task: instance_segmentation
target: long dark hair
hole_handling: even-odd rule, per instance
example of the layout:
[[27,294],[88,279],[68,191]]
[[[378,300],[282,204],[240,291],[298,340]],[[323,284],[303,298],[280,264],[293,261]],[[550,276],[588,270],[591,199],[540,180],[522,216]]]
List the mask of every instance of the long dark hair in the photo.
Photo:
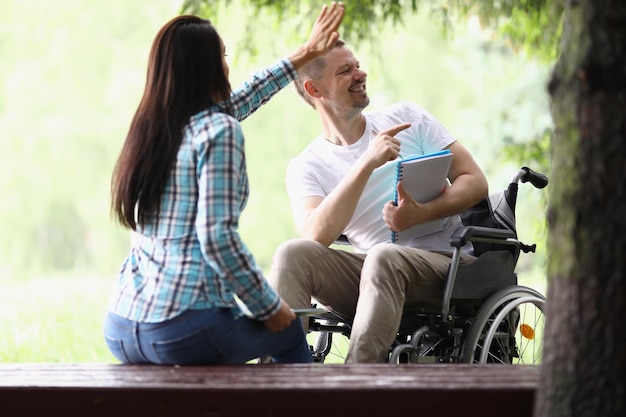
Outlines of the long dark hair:
[[111,205],[112,214],[123,226],[135,230],[138,224],[143,225],[151,214],[158,213],[160,200],[183,137],[183,130],[191,116],[212,105],[222,103],[229,98],[231,88],[223,66],[223,52],[220,36],[210,21],[194,16],[179,16],[169,21],[158,33],[153,42],[149,58],[146,83],[142,98],[134,116],[113,173],[111,185],[112,200]]

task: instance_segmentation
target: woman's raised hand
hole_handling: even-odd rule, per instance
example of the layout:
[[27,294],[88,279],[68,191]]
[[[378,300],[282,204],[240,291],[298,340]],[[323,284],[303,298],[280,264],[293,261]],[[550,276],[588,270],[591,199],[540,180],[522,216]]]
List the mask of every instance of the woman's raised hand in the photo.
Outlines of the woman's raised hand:
[[314,24],[310,35],[307,41],[299,48],[289,58],[292,63],[297,70],[308,63],[332,49],[339,38],[338,28],[343,18],[345,10],[342,2],[332,2],[330,6],[324,5],[319,15]]

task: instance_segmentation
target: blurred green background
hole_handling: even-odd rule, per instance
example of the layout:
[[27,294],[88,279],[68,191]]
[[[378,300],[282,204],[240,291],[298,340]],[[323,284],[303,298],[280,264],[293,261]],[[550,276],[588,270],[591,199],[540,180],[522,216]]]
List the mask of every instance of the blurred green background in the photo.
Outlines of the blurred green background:
[[[113,362],[101,338],[101,324],[108,296],[128,247],[128,234],[112,221],[109,214],[109,184],[111,171],[144,86],[147,58],[152,39],[162,24],[180,12],[180,1],[112,0],[107,2],[2,0],[0,23],[0,193],[0,362]],[[521,163],[545,171],[547,156],[522,150],[530,142],[545,137],[551,126],[548,97],[545,88],[550,66],[522,55],[480,28],[475,19],[459,22],[452,33],[444,35],[438,22],[426,13],[407,17],[404,27],[386,27],[373,42],[351,46],[368,75],[371,109],[400,100],[414,101],[431,111],[468,147],[486,172],[492,191],[506,186]],[[251,186],[251,198],[241,221],[241,235],[263,269],[267,272],[275,246],[296,235],[284,184],[284,172],[289,158],[297,154],[319,131],[319,119],[289,87],[243,123]],[[255,55],[244,49],[245,33],[236,1],[212,20],[226,42],[232,83],[235,88],[246,76],[294,50],[303,39],[288,20],[277,26],[268,16],[264,31],[254,33]],[[520,282],[545,290],[545,192],[526,187],[521,188],[518,210],[518,227],[521,240],[540,244],[538,254],[522,256],[519,266]]]

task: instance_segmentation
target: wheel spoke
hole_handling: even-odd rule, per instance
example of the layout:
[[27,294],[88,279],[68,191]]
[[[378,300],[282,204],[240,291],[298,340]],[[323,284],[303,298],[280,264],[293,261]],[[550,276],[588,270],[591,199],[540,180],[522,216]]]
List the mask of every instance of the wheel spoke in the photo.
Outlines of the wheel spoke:
[[542,309],[546,299],[537,292],[529,288],[518,286],[513,286],[504,289],[492,295],[481,307],[477,314],[465,340],[462,354],[464,362],[481,363],[489,363],[536,364],[541,361],[542,356],[544,317]]

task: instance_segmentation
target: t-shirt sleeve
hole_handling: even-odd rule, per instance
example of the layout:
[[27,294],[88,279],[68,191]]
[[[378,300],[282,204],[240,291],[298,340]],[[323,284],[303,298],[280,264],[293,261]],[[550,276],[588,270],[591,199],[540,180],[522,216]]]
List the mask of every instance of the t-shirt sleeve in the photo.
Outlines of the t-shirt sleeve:
[[291,204],[293,205],[305,198],[313,196],[326,197],[327,193],[324,191],[314,167],[299,158],[295,158],[289,161],[286,172],[286,185],[287,191]]

